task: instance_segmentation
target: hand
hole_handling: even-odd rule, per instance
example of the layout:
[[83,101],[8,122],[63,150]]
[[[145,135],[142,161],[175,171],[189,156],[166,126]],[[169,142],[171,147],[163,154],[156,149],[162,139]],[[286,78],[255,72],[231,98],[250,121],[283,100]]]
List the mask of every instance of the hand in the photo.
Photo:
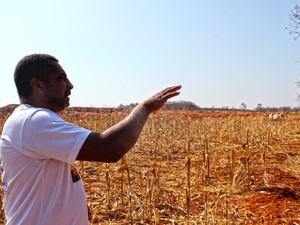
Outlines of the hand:
[[181,85],[179,85],[177,86],[169,87],[160,92],[159,92],[143,102],[143,103],[147,109],[151,112],[153,112],[157,111],[162,108],[169,99],[176,96],[180,94],[179,90],[181,89]]

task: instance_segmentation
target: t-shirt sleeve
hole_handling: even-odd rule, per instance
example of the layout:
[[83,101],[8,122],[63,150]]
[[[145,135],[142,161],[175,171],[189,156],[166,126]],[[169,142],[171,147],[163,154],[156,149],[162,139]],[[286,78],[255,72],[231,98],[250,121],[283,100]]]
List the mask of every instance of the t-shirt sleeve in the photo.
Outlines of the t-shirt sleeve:
[[84,142],[88,136],[91,132],[91,131],[71,123],[65,121],[55,113],[51,111],[47,110],[39,110],[28,117],[23,126],[22,136],[21,143],[21,152],[26,155],[32,157],[39,159],[54,159],[62,161],[71,164],[75,161],[78,154]]

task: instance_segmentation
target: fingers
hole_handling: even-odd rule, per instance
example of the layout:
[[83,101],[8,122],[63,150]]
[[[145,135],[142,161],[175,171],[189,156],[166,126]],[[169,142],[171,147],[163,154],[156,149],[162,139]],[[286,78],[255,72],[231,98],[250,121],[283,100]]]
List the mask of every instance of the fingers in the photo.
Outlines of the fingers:
[[179,86],[175,86],[169,87],[160,92],[159,92],[144,102],[146,106],[150,111],[150,112],[154,112],[157,111],[162,108],[169,99],[176,96],[180,94],[179,90],[181,89],[181,85],[177,85]]
[[160,92],[162,93],[175,92],[179,90],[180,88],[181,90],[181,85],[177,85],[179,86],[174,86],[166,88],[162,91]]
[[163,98],[167,100],[180,94],[180,93],[181,92],[177,91],[181,89],[181,85],[177,85],[179,86],[175,86],[167,88],[162,91],[163,97]]
[[177,85],[179,86],[175,86],[169,87],[160,92],[155,95],[155,96],[157,99],[158,100],[164,101],[164,103],[169,99],[176,96],[180,94],[181,93],[177,91],[181,89],[181,85]]

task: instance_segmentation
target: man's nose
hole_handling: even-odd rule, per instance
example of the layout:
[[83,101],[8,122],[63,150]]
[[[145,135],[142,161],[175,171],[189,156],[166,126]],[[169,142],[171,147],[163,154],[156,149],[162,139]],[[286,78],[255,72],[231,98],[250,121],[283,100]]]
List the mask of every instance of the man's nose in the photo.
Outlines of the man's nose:
[[72,83],[71,83],[69,79],[67,79],[67,86],[69,86],[71,90],[72,89],[74,88],[74,87]]

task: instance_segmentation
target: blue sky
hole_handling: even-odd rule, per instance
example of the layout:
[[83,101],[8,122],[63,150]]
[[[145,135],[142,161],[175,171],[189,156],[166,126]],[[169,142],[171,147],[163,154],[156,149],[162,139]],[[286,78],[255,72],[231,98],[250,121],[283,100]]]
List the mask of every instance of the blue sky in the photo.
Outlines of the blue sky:
[[108,107],[139,102],[166,87],[178,84],[182,85],[181,95],[173,99],[191,101],[201,107],[230,107],[239,108],[244,102],[251,110],[261,103],[264,107],[299,106],[296,97],[300,91],[294,83],[300,79],[300,39],[296,42],[285,29],[290,22],[289,16],[297,1],[293,0],[255,0],[251,1],[231,0],[227,1],[219,0],[134,0],[84,0],[44,1],[36,0],[14,1],[1,1],[0,8],[1,41],[0,72],[2,80],[0,84],[0,106],[19,102],[13,80],[13,71],[20,58],[30,53],[48,53],[58,58],[74,86],[71,97],[71,106],[89,106]]

